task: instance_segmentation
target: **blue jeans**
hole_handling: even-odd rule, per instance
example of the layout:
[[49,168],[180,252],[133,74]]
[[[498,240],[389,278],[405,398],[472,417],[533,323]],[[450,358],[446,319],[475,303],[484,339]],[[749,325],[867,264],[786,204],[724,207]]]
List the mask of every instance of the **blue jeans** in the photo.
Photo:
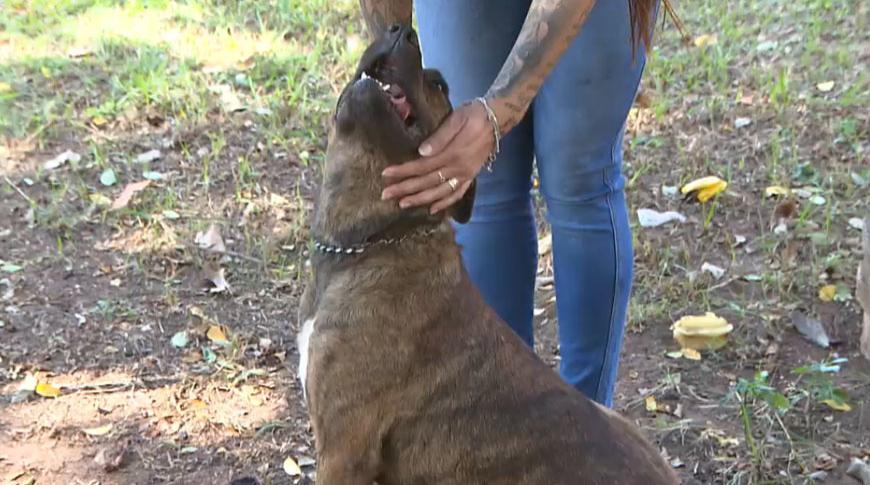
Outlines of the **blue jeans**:
[[[538,251],[533,208],[530,195],[533,162],[537,163],[541,189],[552,229],[555,285],[561,355],[561,377],[592,399],[611,406],[632,278],[632,242],[624,193],[624,179],[621,169],[624,125],[646,62],[642,47],[633,60],[627,0],[599,0],[578,35],[544,83],[524,120],[505,137],[493,172],[482,171],[478,179],[476,204],[469,224],[457,227],[457,236],[468,271],[489,305],[531,346],[533,342],[533,304]],[[454,105],[484,94],[498,73],[516,39],[529,8],[530,0],[424,0],[415,2],[425,65],[441,70],[449,85]]]

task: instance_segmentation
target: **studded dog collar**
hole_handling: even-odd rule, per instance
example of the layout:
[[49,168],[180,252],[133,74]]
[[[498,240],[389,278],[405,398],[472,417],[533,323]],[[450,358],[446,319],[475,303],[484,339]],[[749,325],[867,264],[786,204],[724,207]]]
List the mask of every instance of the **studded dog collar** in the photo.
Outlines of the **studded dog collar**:
[[320,241],[314,240],[314,249],[319,252],[327,254],[348,255],[360,254],[376,246],[383,246],[396,245],[413,238],[430,236],[439,230],[439,226],[424,228],[413,231],[399,237],[391,238],[385,238],[359,244],[346,246],[332,245]]

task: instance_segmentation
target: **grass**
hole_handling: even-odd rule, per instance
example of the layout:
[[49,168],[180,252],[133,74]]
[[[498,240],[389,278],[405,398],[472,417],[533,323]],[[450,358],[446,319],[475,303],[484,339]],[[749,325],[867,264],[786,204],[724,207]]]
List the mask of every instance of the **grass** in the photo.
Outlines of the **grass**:
[[[854,278],[856,232],[846,222],[870,211],[868,149],[870,86],[861,59],[866,60],[868,5],[848,0],[736,0],[686,0],[677,7],[694,37],[709,36],[703,46],[683,44],[673,28],[660,32],[644,80],[645,102],[632,109],[626,137],[626,174],[630,206],[682,211],[691,223],[655,229],[634,228],[636,259],[630,330],[655,365],[649,370],[628,359],[624,368],[651,380],[648,388],[684,399],[688,391],[712,401],[737,393],[739,406],[683,419],[656,415],[657,436],[686,462],[705,463],[702,476],[725,483],[765,483],[808,475],[813,450],[841,437],[831,430],[844,413],[832,425],[823,420],[825,399],[866,398],[866,371],[821,372],[824,365],[841,356],[819,349],[786,350],[792,309],[856,317],[857,306],[849,297]],[[17,285],[65,277],[51,271],[89,275],[122,273],[160,295],[159,307],[174,315],[190,296],[191,269],[207,258],[196,250],[195,235],[216,223],[236,256],[224,261],[238,306],[249,306],[289,287],[291,307],[306,269],[307,219],[323,153],[326,123],[337,93],[365,45],[354,0],[137,0],[11,0],[0,10],[0,176],[0,227],[15,227],[12,238],[0,244],[4,260],[24,268],[9,278]],[[672,346],[667,327],[680,316],[708,311],[724,315],[737,327],[729,345],[695,365],[662,357]],[[147,319],[163,322],[158,312],[135,298],[104,295],[83,285],[93,298],[77,312],[112,324]],[[705,175],[717,175],[729,182],[728,190],[706,206],[685,205],[661,191]],[[772,216],[781,199],[763,198],[768,184],[806,191],[785,235],[773,233]],[[700,441],[698,447],[669,441],[674,429],[687,436],[709,421],[741,438],[737,450]],[[144,180],[146,172],[162,176],[119,211],[106,208],[127,184]],[[802,396],[787,413],[770,413],[770,398]],[[68,149],[82,156],[53,171],[43,163]],[[819,302],[818,287],[830,281],[839,287],[835,302]],[[727,269],[721,281],[699,269],[705,261]],[[232,363],[244,361],[244,342],[234,341]],[[99,175],[112,169],[118,181],[105,186]],[[137,156],[158,149],[159,158],[139,163]],[[720,452],[733,459],[721,468],[712,459]]]

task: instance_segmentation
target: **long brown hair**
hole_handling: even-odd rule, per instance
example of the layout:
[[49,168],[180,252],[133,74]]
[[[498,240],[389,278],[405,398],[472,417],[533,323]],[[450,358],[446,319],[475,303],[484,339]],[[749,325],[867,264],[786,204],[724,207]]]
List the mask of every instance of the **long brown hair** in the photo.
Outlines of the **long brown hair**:
[[[644,50],[650,51],[652,45],[653,23],[655,15],[655,8],[659,0],[627,0],[629,5],[629,12],[631,27],[631,40],[634,52],[642,42]],[[686,35],[682,22],[676,14],[670,1],[668,0],[660,0],[666,16],[670,17],[675,26],[684,38]]]

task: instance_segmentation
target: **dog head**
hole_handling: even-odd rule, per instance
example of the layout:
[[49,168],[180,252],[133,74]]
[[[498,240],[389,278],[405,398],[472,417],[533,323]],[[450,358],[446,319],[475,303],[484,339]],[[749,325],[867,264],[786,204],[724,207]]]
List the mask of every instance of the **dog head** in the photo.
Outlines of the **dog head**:
[[[357,243],[388,228],[439,222],[445,215],[429,216],[427,207],[401,211],[395,201],[382,201],[380,197],[384,184],[381,173],[387,166],[406,162],[418,158],[417,148],[440,124],[452,110],[446,82],[437,70],[423,68],[420,50],[416,34],[410,27],[395,25],[390,28],[367,48],[351,80],[341,93],[332,119],[315,226],[321,233],[340,243]],[[473,187],[450,211],[450,215],[459,222],[466,222],[470,216],[474,193]]]

